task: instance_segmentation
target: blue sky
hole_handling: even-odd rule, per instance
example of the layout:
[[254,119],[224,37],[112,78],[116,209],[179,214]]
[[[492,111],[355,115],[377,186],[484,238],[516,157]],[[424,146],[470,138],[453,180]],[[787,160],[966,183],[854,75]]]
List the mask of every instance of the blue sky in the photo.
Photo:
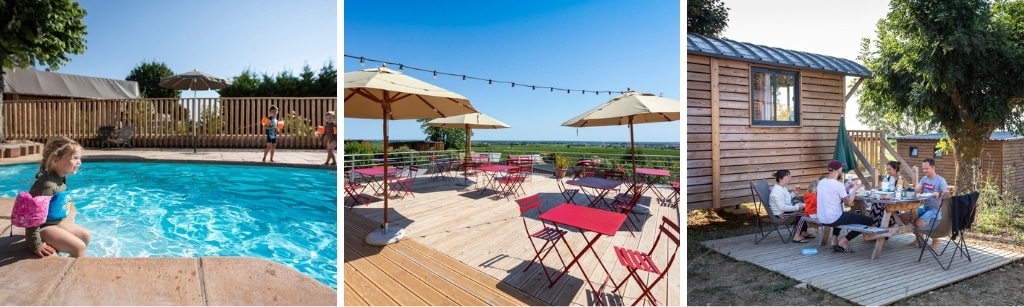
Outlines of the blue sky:
[[[453,77],[406,69],[406,74],[466,96],[476,109],[511,126],[507,129],[491,130],[475,129],[473,140],[629,141],[629,129],[625,126],[574,128],[560,126],[563,122],[618,95],[581,93],[577,90],[624,91],[628,88],[680,100],[680,1],[668,1],[346,1],[344,5],[342,54],[387,61],[389,68],[397,69],[398,63],[425,69],[517,83],[515,88],[508,84],[496,84]],[[635,126],[635,140],[679,142],[681,122],[642,124]],[[382,120],[344,119],[344,139],[382,139]],[[426,137],[415,120],[396,120],[389,123],[390,138],[394,140],[421,140]],[[341,57],[342,72],[377,67],[381,64],[367,61],[362,67],[359,60]],[[524,88],[521,84],[574,89],[572,93]]]
[[[134,1],[82,0],[79,5],[88,11],[84,21],[87,27],[87,50],[81,55],[73,55],[70,62],[57,71],[63,73],[123,80],[140,63],[152,61],[163,62],[176,73],[184,73],[195,69],[224,78],[237,77],[246,67],[257,73],[275,74],[289,69],[296,76],[306,63],[316,72],[331,59],[341,72],[338,56],[338,25],[337,2],[326,0],[288,2],[264,0],[245,1],[237,0],[201,1],[196,0],[156,1]],[[218,97],[215,91],[198,91],[197,97]],[[181,96],[192,97],[192,91],[183,91]]]

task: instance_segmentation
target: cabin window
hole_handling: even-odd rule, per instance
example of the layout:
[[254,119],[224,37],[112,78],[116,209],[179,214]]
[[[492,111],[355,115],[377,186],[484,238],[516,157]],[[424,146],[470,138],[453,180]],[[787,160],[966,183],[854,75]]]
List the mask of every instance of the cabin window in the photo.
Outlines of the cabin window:
[[752,68],[751,85],[751,118],[753,126],[799,126],[799,89],[798,74],[794,72],[761,68]]
[[918,148],[916,147],[910,147],[910,156],[913,157],[918,157]]
[[936,147],[934,157],[937,158],[941,158],[942,156],[942,150],[940,148]]

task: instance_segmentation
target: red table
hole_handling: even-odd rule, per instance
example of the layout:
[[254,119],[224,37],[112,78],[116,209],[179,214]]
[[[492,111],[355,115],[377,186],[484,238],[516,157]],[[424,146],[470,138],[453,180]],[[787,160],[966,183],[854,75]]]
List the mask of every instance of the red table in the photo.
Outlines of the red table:
[[514,165],[527,164],[531,164],[535,161],[532,157],[524,157],[520,156],[522,157],[510,157],[506,159],[506,164]]
[[594,174],[594,167],[601,161],[597,160],[585,159],[580,159],[576,165],[580,167],[574,174],[574,179],[583,178],[588,174]]
[[[490,187],[499,172],[506,172],[509,170],[518,168],[517,166],[499,165],[488,165],[490,166],[477,167],[476,170],[484,172],[486,178],[484,179],[486,184],[481,191],[481,195]],[[491,189],[499,193],[501,193],[496,186]]]
[[[367,186],[371,186],[374,190],[376,195],[381,195],[383,192],[383,184],[376,179],[379,175],[383,180],[384,182],[388,181],[383,177],[385,172],[383,167],[371,167],[369,168],[353,169],[352,172],[358,174],[364,178],[369,178]],[[390,168],[387,173],[388,173],[388,177],[394,178],[394,174],[398,173],[402,170],[398,168]]]
[[[620,181],[593,177],[586,177],[578,180],[570,180],[565,182],[566,184],[579,186],[590,202],[587,207],[595,208],[599,200],[606,205],[608,205],[604,198],[608,192],[615,189],[624,182]],[[587,193],[586,189],[581,188],[590,188],[594,190],[595,197],[591,198],[590,193]]]
[[[574,252],[563,235],[562,240],[568,249],[573,258],[556,278],[549,288],[570,270],[576,263],[592,291],[600,304],[600,295],[587,275],[586,269],[578,262],[582,255],[590,250],[606,273],[610,277],[609,273],[597,253],[592,248],[595,242],[603,235],[614,236],[626,218],[624,214],[579,206],[567,203],[563,203],[539,216],[541,220],[553,223],[558,230],[558,224],[579,229],[581,234],[587,242],[586,246],[577,253]],[[586,232],[595,232],[593,238],[588,239]],[[615,286],[614,279],[612,282]]]
[[641,191],[641,195],[649,190],[653,190],[660,200],[665,198],[661,192],[654,187],[655,182],[657,181],[659,177],[669,177],[671,173],[667,170],[656,169],[642,168],[636,168],[636,175],[640,176],[640,178],[645,179],[641,182],[645,185]]

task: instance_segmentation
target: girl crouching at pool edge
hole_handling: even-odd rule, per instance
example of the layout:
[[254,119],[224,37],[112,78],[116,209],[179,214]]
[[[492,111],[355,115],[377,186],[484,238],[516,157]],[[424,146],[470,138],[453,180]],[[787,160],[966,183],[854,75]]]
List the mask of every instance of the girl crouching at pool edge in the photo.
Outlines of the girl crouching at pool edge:
[[64,136],[57,136],[47,141],[42,153],[42,157],[36,179],[28,193],[34,197],[39,196],[55,196],[54,199],[66,199],[66,204],[62,207],[51,206],[45,223],[37,227],[26,228],[26,239],[29,244],[29,248],[41,257],[46,257],[54,254],[58,251],[68,253],[72,257],[85,257],[86,248],[91,238],[90,231],[74,223],[74,215],[76,210],[70,198],[59,197],[67,192],[66,177],[77,173],[81,164],[82,147],[76,142]]

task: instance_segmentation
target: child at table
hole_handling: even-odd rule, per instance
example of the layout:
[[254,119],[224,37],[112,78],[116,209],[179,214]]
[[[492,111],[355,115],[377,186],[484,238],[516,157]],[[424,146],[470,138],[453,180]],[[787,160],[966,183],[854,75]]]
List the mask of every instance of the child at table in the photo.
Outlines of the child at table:
[[[818,180],[811,180],[808,187],[807,193],[805,193],[803,197],[805,206],[804,211],[804,216],[807,216],[811,218],[817,218],[817,188]],[[815,226],[813,236],[818,236],[819,234],[817,232],[818,228]]]

